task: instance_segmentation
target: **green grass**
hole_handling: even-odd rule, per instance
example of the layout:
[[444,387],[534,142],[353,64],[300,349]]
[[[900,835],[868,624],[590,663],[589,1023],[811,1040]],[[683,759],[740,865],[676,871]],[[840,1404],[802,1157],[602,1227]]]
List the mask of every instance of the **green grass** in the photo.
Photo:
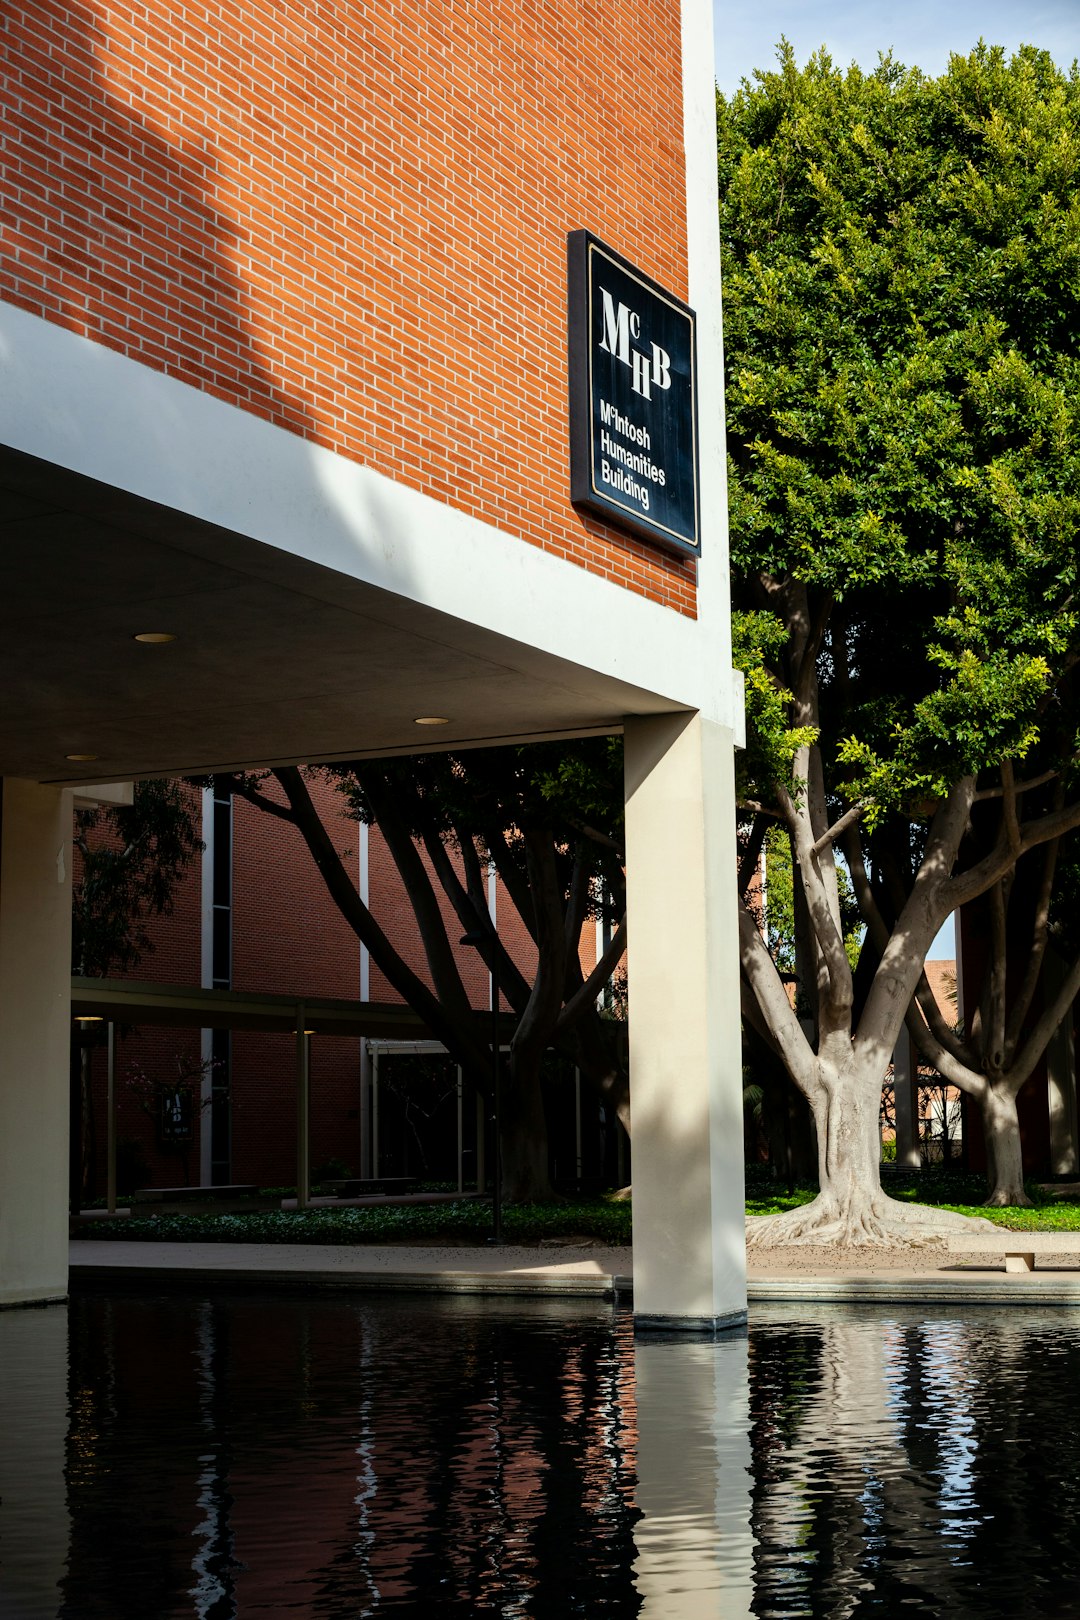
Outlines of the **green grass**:
[[[988,1209],[981,1204],[986,1192],[983,1175],[952,1170],[929,1169],[919,1172],[887,1173],[882,1180],[889,1196],[906,1202],[919,1203],[987,1219],[1007,1229],[1034,1231],[1080,1231],[1080,1200],[1054,1201],[1032,1182],[1026,1189],[1034,1204],[1034,1208],[1012,1207]],[[746,1208],[749,1215],[766,1215],[796,1208],[811,1201],[816,1194],[816,1186],[798,1185],[791,1193],[779,1188],[756,1170],[748,1171]]]

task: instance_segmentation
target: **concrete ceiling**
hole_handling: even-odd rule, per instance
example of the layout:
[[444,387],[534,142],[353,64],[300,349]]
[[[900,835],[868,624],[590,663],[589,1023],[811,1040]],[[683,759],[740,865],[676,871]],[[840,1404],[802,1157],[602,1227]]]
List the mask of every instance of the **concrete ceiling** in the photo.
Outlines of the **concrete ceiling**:
[[[617,729],[622,716],[671,707],[656,696],[244,537],[237,536],[10,450],[0,449],[0,671],[5,698],[0,714],[0,774],[45,781],[94,782],[137,776],[312,761]],[[141,631],[171,631],[176,642],[147,647],[132,638]],[[451,724],[425,731],[414,723],[420,715],[448,715]],[[98,756],[80,765],[65,759],[76,752]]]

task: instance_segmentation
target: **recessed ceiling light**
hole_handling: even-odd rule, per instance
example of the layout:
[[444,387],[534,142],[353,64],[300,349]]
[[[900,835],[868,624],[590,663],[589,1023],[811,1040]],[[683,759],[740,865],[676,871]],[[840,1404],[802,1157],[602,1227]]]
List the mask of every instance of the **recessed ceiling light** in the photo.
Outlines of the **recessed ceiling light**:
[[135,634],[133,640],[145,644],[163,644],[172,642],[178,639],[174,633],[148,631]]
[[78,752],[74,753],[69,753],[65,755],[66,760],[73,762],[92,762],[98,760],[99,756],[95,753],[85,752]]
[[76,1015],[74,1021],[83,1024],[98,1022],[104,1022],[103,1015]]
[[449,717],[435,716],[422,716],[415,718],[414,723],[423,726],[441,726],[449,723]]

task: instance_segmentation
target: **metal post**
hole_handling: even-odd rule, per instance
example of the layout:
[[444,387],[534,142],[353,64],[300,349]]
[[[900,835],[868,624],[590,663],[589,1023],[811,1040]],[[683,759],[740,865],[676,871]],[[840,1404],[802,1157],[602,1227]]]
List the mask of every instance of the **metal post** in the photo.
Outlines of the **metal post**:
[[[492,1025],[492,1055],[494,1154],[495,1158],[493,1186],[492,1233],[488,1241],[494,1244],[502,1244],[502,1189],[501,1120],[501,1076],[499,1018],[499,990],[497,976],[493,966],[489,970],[489,1001]],[[473,929],[462,935],[459,944],[482,948],[489,943],[489,935],[484,929]],[[493,865],[489,865],[489,908],[493,933],[495,926],[496,877]],[[483,1185],[480,1170],[480,1144],[483,1135],[481,1116],[478,1111],[478,1191]]]
[[297,1005],[297,1045],[296,1049],[297,1075],[297,1209],[308,1207],[310,1195],[310,1038],[305,1028],[306,1018],[304,1003]]
[[380,1055],[377,1048],[372,1055],[372,1176],[377,1179],[380,1175],[379,1088],[379,1075]]
[[360,1051],[360,1177],[369,1180],[375,1173],[372,1161],[371,1114],[372,1072],[372,1060],[368,1040],[362,1039]]
[[462,1067],[458,1064],[456,1072],[456,1118],[457,1140],[457,1189],[459,1194],[464,1192],[463,1143],[463,1074]]
[[117,1202],[116,1165],[116,1058],[115,1025],[110,1021],[107,1026],[107,1117],[106,1122],[107,1144],[107,1212],[111,1215],[116,1214]]
[[581,1075],[579,1067],[574,1068],[575,1114],[575,1149],[576,1181],[580,1192],[583,1173],[582,1133],[581,1085]]
[[501,1143],[501,1062],[499,1024],[499,994],[496,979],[492,974],[492,1036],[494,1095],[494,1153],[495,1157],[492,1214],[492,1231],[490,1242],[497,1245],[503,1243],[502,1222],[503,1183]]
[[478,1194],[483,1194],[486,1188],[486,1156],[485,1152],[486,1118],[483,1098],[478,1091],[475,1097],[476,1164],[476,1189]]

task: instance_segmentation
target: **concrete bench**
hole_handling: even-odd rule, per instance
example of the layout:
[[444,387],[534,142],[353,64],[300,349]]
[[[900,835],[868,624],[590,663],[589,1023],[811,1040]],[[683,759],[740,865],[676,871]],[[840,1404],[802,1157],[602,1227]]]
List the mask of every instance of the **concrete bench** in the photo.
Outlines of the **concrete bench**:
[[235,1213],[251,1209],[258,1200],[259,1188],[254,1184],[219,1184],[207,1185],[139,1189],[129,1196],[133,1213],[172,1214],[214,1212],[219,1213]]
[[350,1178],[326,1182],[322,1185],[332,1190],[332,1196],[349,1199],[382,1194],[389,1195],[407,1195],[416,1191],[419,1177],[372,1177],[370,1178]]
[[1005,1271],[1011,1273],[1031,1273],[1035,1268],[1036,1256],[1041,1255],[1048,1258],[1071,1258],[1080,1254],[1080,1233],[1015,1231],[1000,1228],[992,1234],[972,1236],[949,1234],[948,1245],[951,1251],[992,1259],[1004,1259]]
[[173,1202],[256,1196],[259,1188],[254,1184],[216,1184],[157,1188],[146,1188],[135,1191],[131,1196],[135,1203]]

